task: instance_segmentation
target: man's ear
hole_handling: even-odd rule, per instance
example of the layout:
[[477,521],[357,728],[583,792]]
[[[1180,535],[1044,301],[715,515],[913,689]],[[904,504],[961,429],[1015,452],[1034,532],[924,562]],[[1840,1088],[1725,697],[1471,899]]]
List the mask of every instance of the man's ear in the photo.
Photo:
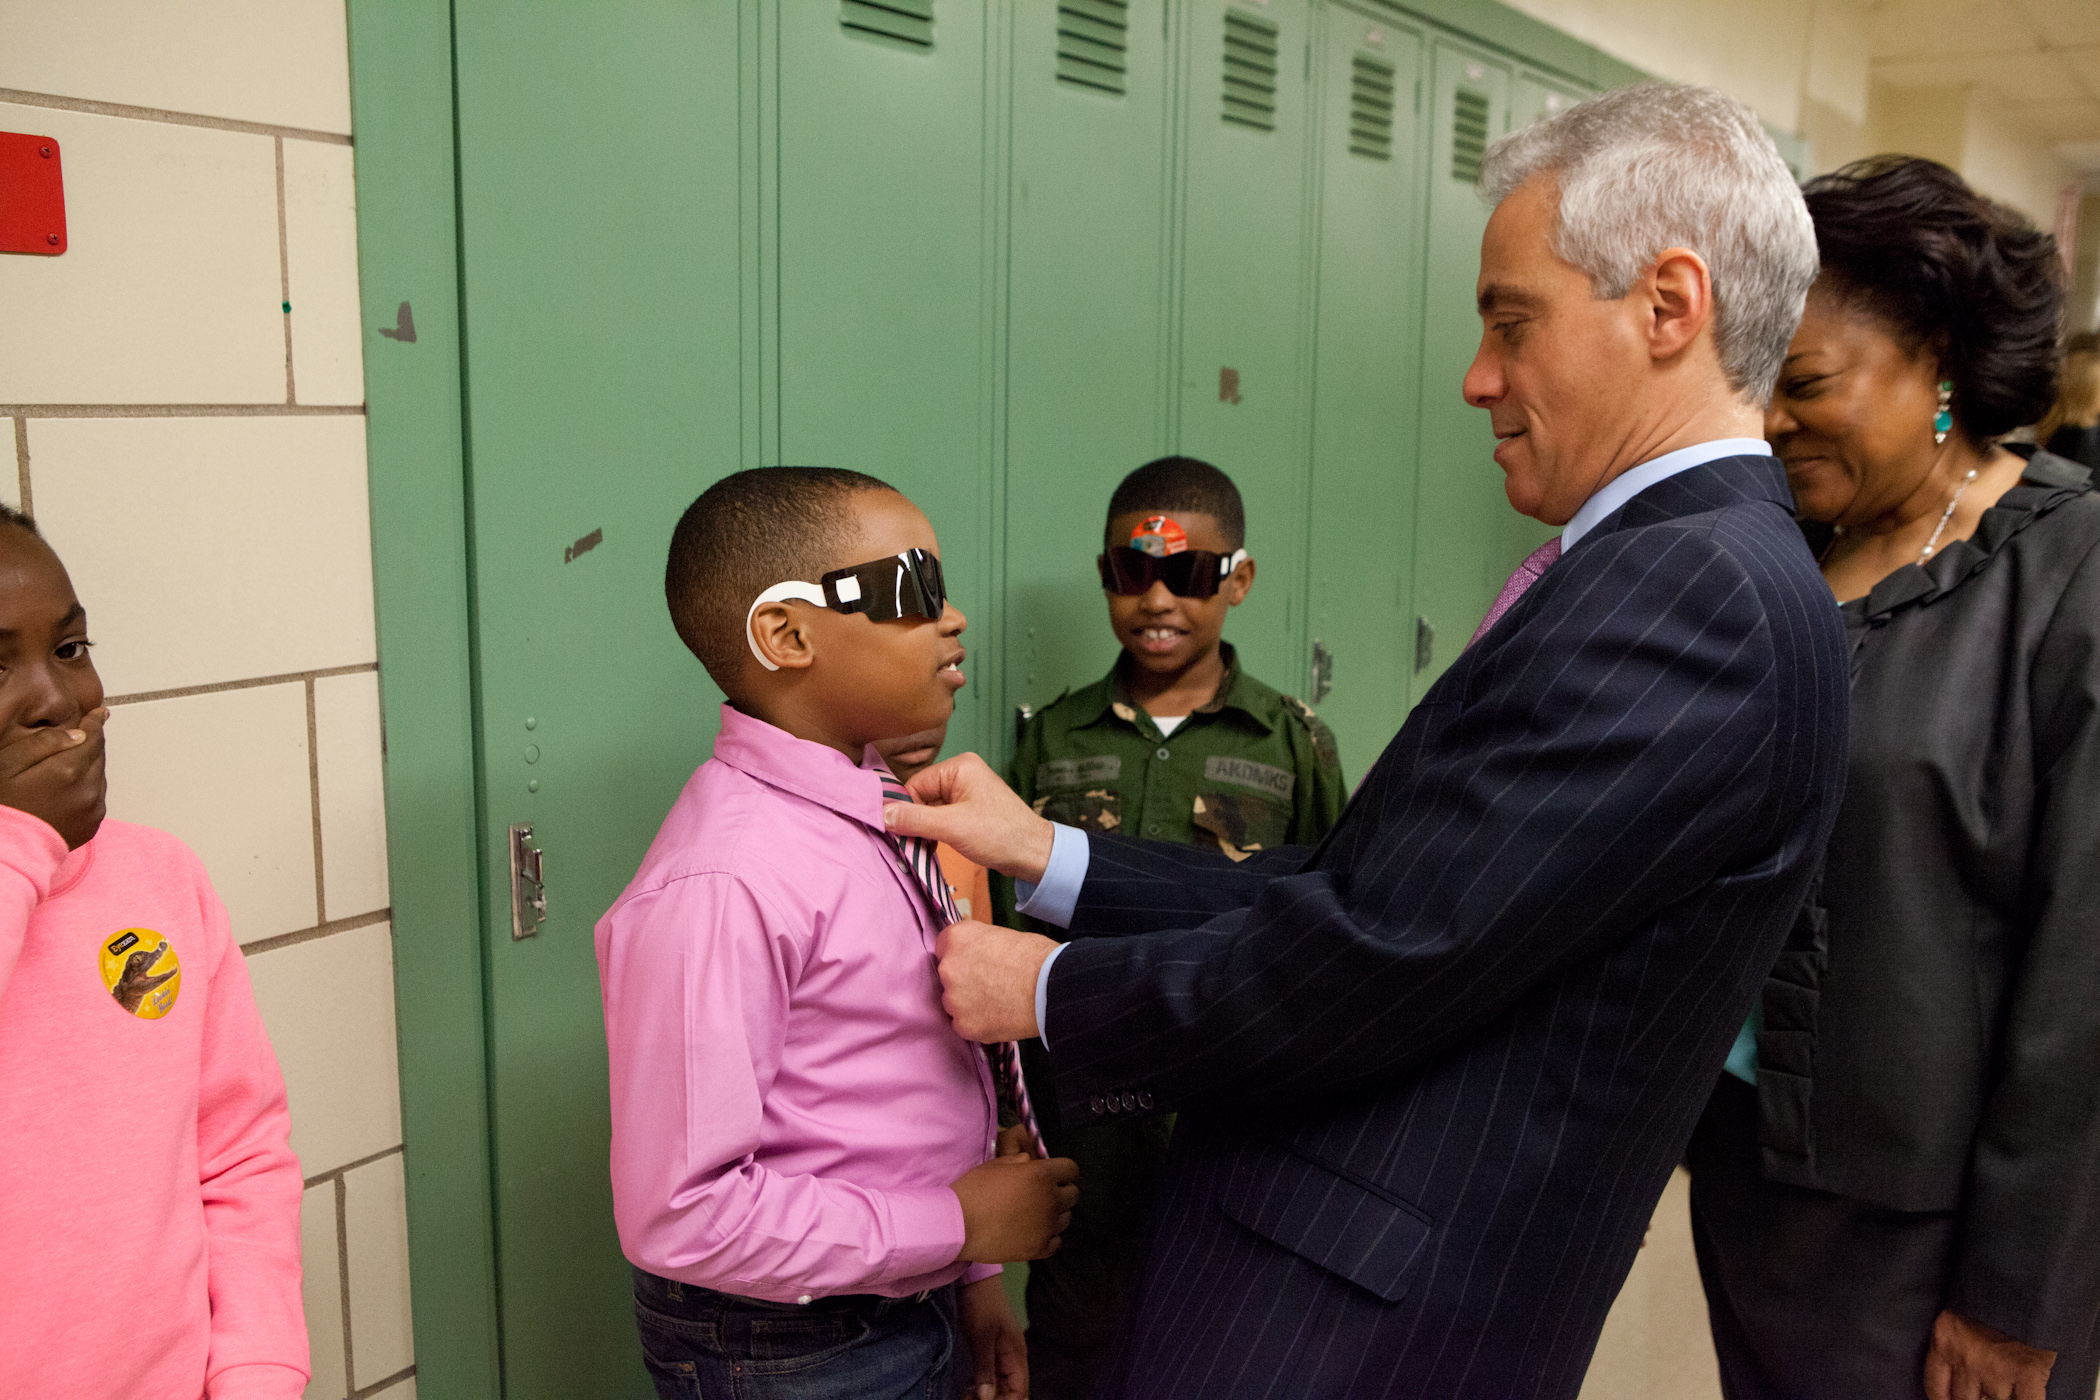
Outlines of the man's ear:
[[1637,289],[1646,297],[1645,330],[1652,359],[1671,359],[1696,342],[1712,323],[1714,307],[1711,273],[1702,257],[1687,248],[1675,247],[1665,250]]
[[1221,591],[1225,596],[1229,606],[1235,607],[1244,601],[1254,582],[1256,571],[1255,561],[1251,557],[1242,561],[1221,585]]
[[750,634],[760,656],[778,669],[806,669],[815,662],[815,643],[807,627],[806,610],[790,606],[787,601],[773,601],[761,605],[751,614]]

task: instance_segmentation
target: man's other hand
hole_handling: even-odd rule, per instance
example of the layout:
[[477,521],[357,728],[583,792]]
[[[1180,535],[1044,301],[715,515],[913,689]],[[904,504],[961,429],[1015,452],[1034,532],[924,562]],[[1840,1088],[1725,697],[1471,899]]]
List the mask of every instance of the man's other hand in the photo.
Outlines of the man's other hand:
[[936,942],[944,1006],[960,1036],[983,1043],[1030,1039],[1041,1034],[1035,1018],[1035,984],[1043,962],[1058,945],[1046,937],[964,920],[947,927]]
[[2057,1354],[2030,1346],[1951,1310],[1942,1312],[1935,1321],[1923,1378],[1928,1400],[2045,1400],[2047,1382]]
[[1078,1197],[1078,1165],[1070,1158],[1041,1160],[1020,1153],[982,1164],[949,1185],[960,1202],[964,1218],[965,1237],[958,1259],[976,1263],[1006,1263],[1044,1258],[1055,1252]]
[[884,811],[885,824],[895,834],[943,842],[969,860],[1019,880],[1039,884],[1050,857],[1053,841],[1053,825],[1030,809],[977,754],[967,752],[924,769],[907,784],[917,804],[886,804]]

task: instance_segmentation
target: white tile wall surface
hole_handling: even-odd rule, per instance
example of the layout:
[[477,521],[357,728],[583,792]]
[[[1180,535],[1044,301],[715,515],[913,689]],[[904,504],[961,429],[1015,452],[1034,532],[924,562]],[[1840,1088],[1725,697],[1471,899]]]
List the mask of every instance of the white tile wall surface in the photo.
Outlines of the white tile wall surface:
[[160,0],[0,0],[0,87],[338,133],[351,131],[344,7],[340,0],[216,0],[181,5]]
[[390,937],[389,925],[380,923],[253,954],[247,961],[256,996],[287,1083],[292,1119],[292,1144],[308,1179],[385,1151],[401,1143]]
[[[198,853],[231,917],[235,937],[244,944],[316,925],[312,801],[304,684],[290,683],[115,706],[107,728],[110,815],[172,832]],[[96,612],[90,604],[90,636],[96,631]]]
[[349,147],[290,139],[283,143],[288,279],[296,400],[303,404],[358,404],[363,402],[352,152]]
[[302,1296],[308,1321],[311,1379],[304,1393],[306,1400],[342,1400],[348,1393],[342,1320],[342,1278],[340,1264],[336,1183],[329,1179],[308,1188],[303,1195],[301,1217],[302,1263]]
[[0,257],[0,406],[0,501],[29,501],[88,605],[100,671],[119,704],[110,727],[112,814],[172,830],[198,851],[228,907],[290,1092],[293,1144],[309,1184],[302,1207],[303,1286],[314,1368],[309,1400],[414,1399],[400,1121],[372,600],[345,9],[342,0],[0,0],[1,129],[51,135],[63,149],[70,247],[61,258]]
[[[51,136],[59,142],[66,196],[67,251],[57,257],[0,256],[0,299],[9,329],[0,338],[0,404],[282,403],[286,398],[274,142],[271,137],[0,103],[0,129]],[[10,48],[0,31],[0,55]]]
[[313,417],[34,419],[28,425],[34,511],[72,575],[99,645],[96,661],[112,694],[130,694],[373,662],[376,658],[363,418],[357,414]]
[[376,672],[365,672],[344,676],[324,677],[314,681],[320,813],[323,841],[325,919],[338,920],[389,905],[385,843],[380,706]]
[[404,1159],[398,1152],[345,1173],[348,1276],[352,1315],[351,1376],[354,1387],[366,1387],[410,1366],[413,1353],[408,1300],[408,1254],[405,1221]]

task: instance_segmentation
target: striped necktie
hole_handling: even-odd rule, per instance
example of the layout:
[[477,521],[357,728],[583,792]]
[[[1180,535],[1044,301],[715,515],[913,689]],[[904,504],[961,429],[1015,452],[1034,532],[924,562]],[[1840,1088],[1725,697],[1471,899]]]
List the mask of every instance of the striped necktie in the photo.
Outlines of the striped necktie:
[[[906,866],[929,901],[942,929],[962,919],[938,862],[936,843],[918,837],[905,837],[889,833]],[[1009,1041],[984,1046],[997,1088],[1028,1134],[1033,1156],[1048,1156],[1026,1087],[1017,1043]],[[882,763],[875,766],[885,801],[910,804],[916,801],[908,790]]]

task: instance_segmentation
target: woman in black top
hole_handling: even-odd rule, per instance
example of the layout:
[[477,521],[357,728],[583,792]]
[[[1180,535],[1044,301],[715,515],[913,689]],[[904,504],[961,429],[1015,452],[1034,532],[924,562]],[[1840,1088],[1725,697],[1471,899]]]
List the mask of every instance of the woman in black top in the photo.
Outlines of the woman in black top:
[[1766,423],[1851,639],[1854,702],[1848,786],[1821,880],[1764,992],[1752,1087],[1724,1074],[1689,1150],[1695,1238],[1727,1395],[1778,1400],[2094,1396],[2100,1292],[2100,502],[2083,469],[2045,453],[2019,457],[1993,440],[2050,405],[2062,294],[2054,243],[1932,162],[1880,158],[1807,186],[1824,266],[1778,383]]

